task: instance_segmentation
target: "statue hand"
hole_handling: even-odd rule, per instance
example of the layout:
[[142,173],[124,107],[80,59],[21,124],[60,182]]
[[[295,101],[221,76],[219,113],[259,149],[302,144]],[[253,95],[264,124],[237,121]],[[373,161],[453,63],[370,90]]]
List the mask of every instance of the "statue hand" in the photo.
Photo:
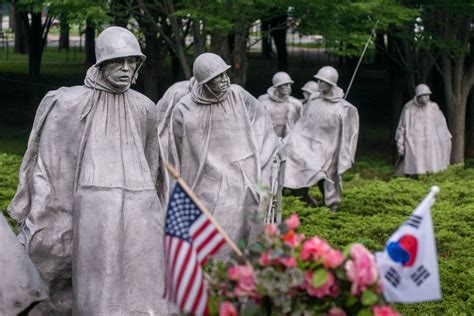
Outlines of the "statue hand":
[[404,146],[398,146],[398,152],[399,156],[404,156],[404,152],[405,152]]

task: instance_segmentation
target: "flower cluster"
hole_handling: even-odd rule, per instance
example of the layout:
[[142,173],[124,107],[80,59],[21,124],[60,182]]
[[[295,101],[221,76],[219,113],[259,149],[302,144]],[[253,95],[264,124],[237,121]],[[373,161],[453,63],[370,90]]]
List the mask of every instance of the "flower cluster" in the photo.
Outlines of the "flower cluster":
[[265,229],[245,251],[245,257],[241,261],[223,262],[210,261],[208,277],[213,304],[213,311],[221,316],[248,315],[258,315],[262,313],[277,315],[325,315],[329,316],[360,315],[393,316],[399,314],[383,301],[381,282],[372,253],[359,243],[349,245],[344,252],[334,249],[324,240],[316,236],[307,238],[297,230],[300,224],[298,215],[294,214],[280,225],[268,224]]

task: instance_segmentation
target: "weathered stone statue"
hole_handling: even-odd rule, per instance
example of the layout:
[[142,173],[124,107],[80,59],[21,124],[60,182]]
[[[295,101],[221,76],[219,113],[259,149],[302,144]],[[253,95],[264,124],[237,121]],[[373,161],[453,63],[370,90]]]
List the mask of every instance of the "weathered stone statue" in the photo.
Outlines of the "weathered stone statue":
[[0,213],[0,271],[1,275],[0,280],[0,315],[16,315],[25,310],[32,304],[47,299],[48,295],[46,287],[34,265],[10,228],[1,211]]
[[359,125],[358,110],[343,98],[344,94],[341,88],[337,87],[338,73],[332,66],[326,66],[321,68],[315,76],[321,92],[320,96],[311,97],[305,109],[305,114],[296,124],[287,141],[285,148],[286,162],[283,186],[290,188],[297,188],[308,187],[318,183],[323,194],[325,204],[333,211],[337,210],[339,203],[342,198],[342,186],[341,175],[351,167],[354,161],[357,144]]
[[178,82],[169,87],[164,94],[157,104],[158,114],[158,132],[162,148],[163,156],[165,160],[169,160],[169,152],[168,148],[169,140],[172,135],[170,135],[171,115],[174,108],[178,103],[180,99],[191,91],[191,88],[195,81],[193,77],[191,80],[186,80]]
[[293,80],[290,77],[286,72],[277,72],[272,79],[273,86],[267,90],[267,94],[261,95],[258,99],[259,102],[264,105],[272,120],[274,129],[278,137],[282,138],[286,136],[299,118],[301,113],[302,105],[299,100],[291,96]]
[[426,84],[419,84],[415,90],[415,97],[405,105],[402,111],[395,138],[399,155],[401,158],[396,171],[397,175],[414,175],[440,171],[446,169],[450,162],[451,146],[451,135],[448,129],[445,118],[436,103],[430,101],[431,90]]
[[311,81],[306,82],[304,86],[301,88],[303,95],[303,100],[301,100],[303,107],[307,104],[310,99],[310,97],[312,94],[314,98],[320,95],[320,90],[318,85],[315,81],[309,80]]
[[88,70],[83,86],[65,87],[48,93],[39,105],[27,149],[21,166],[18,190],[9,207],[9,212],[18,222],[21,228],[20,237],[42,277],[49,286],[50,300],[37,306],[36,313],[44,315],[70,315],[72,310],[73,315],[117,315],[144,314],[167,315],[167,307],[162,298],[164,272],[162,246],[164,211],[162,207],[167,190],[164,171],[161,164],[157,125],[157,112],[154,102],[130,88],[145,57],[141,52],[139,44],[132,32],[120,27],[109,27],[96,38],[96,53],[97,63]]
[[[240,86],[231,84],[226,72],[230,68],[219,55],[211,53],[204,53],[197,57],[193,65],[193,73],[196,83],[192,87],[192,92],[181,99],[173,112],[172,133],[174,137],[173,156],[172,163],[178,168],[183,179],[187,182],[232,239],[237,240],[248,237],[249,228],[247,215],[258,208],[260,198],[255,188],[259,182],[269,183],[273,156],[279,143],[272,126],[271,120],[266,111],[256,99]],[[220,254],[225,255],[231,248],[225,250]]]

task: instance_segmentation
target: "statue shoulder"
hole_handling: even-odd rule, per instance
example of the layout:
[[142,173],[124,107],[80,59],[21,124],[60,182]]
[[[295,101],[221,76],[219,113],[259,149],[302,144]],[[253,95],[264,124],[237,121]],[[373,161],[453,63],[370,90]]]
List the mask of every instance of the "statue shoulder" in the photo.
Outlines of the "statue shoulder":
[[256,99],[260,102],[265,102],[269,100],[269,95],[267,94],[263,94],[261,95]]
[[132,100],[133,100],[139,104],[141,104],[146,107],[148,108],[152,107],[154,108],[155,107],[155,103],[153,101],[143,94],[135,90],[131,89],[130,89],[125,93],[128,93]]
[[302,106],[302,102],[298,99],[294,98],[296,97],[290,96],[289,97],[289,103],[293,105],[298,108]]
[[42,111],[45,107],[49,109],[53,108],[57,111],[63,111],[68,112],[75,109],[79,106],[86,104],[85,100],[87,100],[92,96],[93,90],[90,89],[84,86],[74,86],[70,87],[62,87],[58,89],[53,91],[49,91],[42,100],[38,108],[38,111]]

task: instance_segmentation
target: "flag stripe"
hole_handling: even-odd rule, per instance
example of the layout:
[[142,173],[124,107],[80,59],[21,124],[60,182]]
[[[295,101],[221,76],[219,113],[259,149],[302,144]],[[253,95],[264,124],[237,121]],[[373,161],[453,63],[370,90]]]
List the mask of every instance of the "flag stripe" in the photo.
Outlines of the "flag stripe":
[[226,242],[212,223],[191,200],[178,183],[173,190],[169,201],[166,216],[164,250],[166,270],[164,296],[179,307],[183,312],[195,315],[208,315],[208,298],[207,287],[202,266],[208,256],[215,253]]
[[196,266],[195,275],[193,276],[193,280],[194,281],[189,284],[188,285],[188,297],[186,301],[185,302],[185,309],[188,310],[193,310],[193,306],[196,305],[196,300],[200,300],[200,295],[199,291],[203,282],[203,280],[202,269],[198,269],[199,264],[197,263],[196,262]]
[[178,300],[180,307],[180,308],[184,310],[184,306],[187,301],[188,301],[188,297],[191,291],[191,289],[195,281],[198,265],[197,265],[195,260],[192,260],[192,264],[193,268],[192,270],[189,269],[185,272],[190,274],[189,275],[187,279],[189,279],[181,289],[180,294],[179,292]]
[[176,290],[173,290],[179,279],[179,273],[181,269],[185,264],[187,252],[185,251],[186,247],[185,243],[181,240],[176,238],[172,238],[175,240],[175,247],[177,248],[174,255],[172,269],[174,269],[174,273],[169,277],[173,277],[170,286],[170,294],[174,301],[175,299],[176,301]]
[[[187,283],[190,282],[190,275],[192,274],[192,270],[190,270],[194,268],[194,263],[191,259],[192,255],[192,247],[185,243],[186,252],[184,257],[185,259],[186,264],[183,264],[180,270],[177,271],[179,271],[178,278],[175,283],[176,284],[175,295],[176,302],[180,302],[180,297],[184,296],[183,295],[182,291],[183,292]],[[180,285],[183,284],[183,286]]]
[[195,233],[191,235],[194,239],[193,243],[197,251],[198,249],[199,251],[199,247],[204,243],[207,238],[207,236],[214,231],[216,231],[210,221],[206,220],[201,226]]
[[216,231],[215,230],[213,235],[209,237],[208,241],[204,244],[202,244],[202,246],[199,250],[199,261],[202,263],[204,259],[211,255],[215,253],[216,249],[219,249],[223,242],[225,242],[225,241],[221,239],[218,232]]

